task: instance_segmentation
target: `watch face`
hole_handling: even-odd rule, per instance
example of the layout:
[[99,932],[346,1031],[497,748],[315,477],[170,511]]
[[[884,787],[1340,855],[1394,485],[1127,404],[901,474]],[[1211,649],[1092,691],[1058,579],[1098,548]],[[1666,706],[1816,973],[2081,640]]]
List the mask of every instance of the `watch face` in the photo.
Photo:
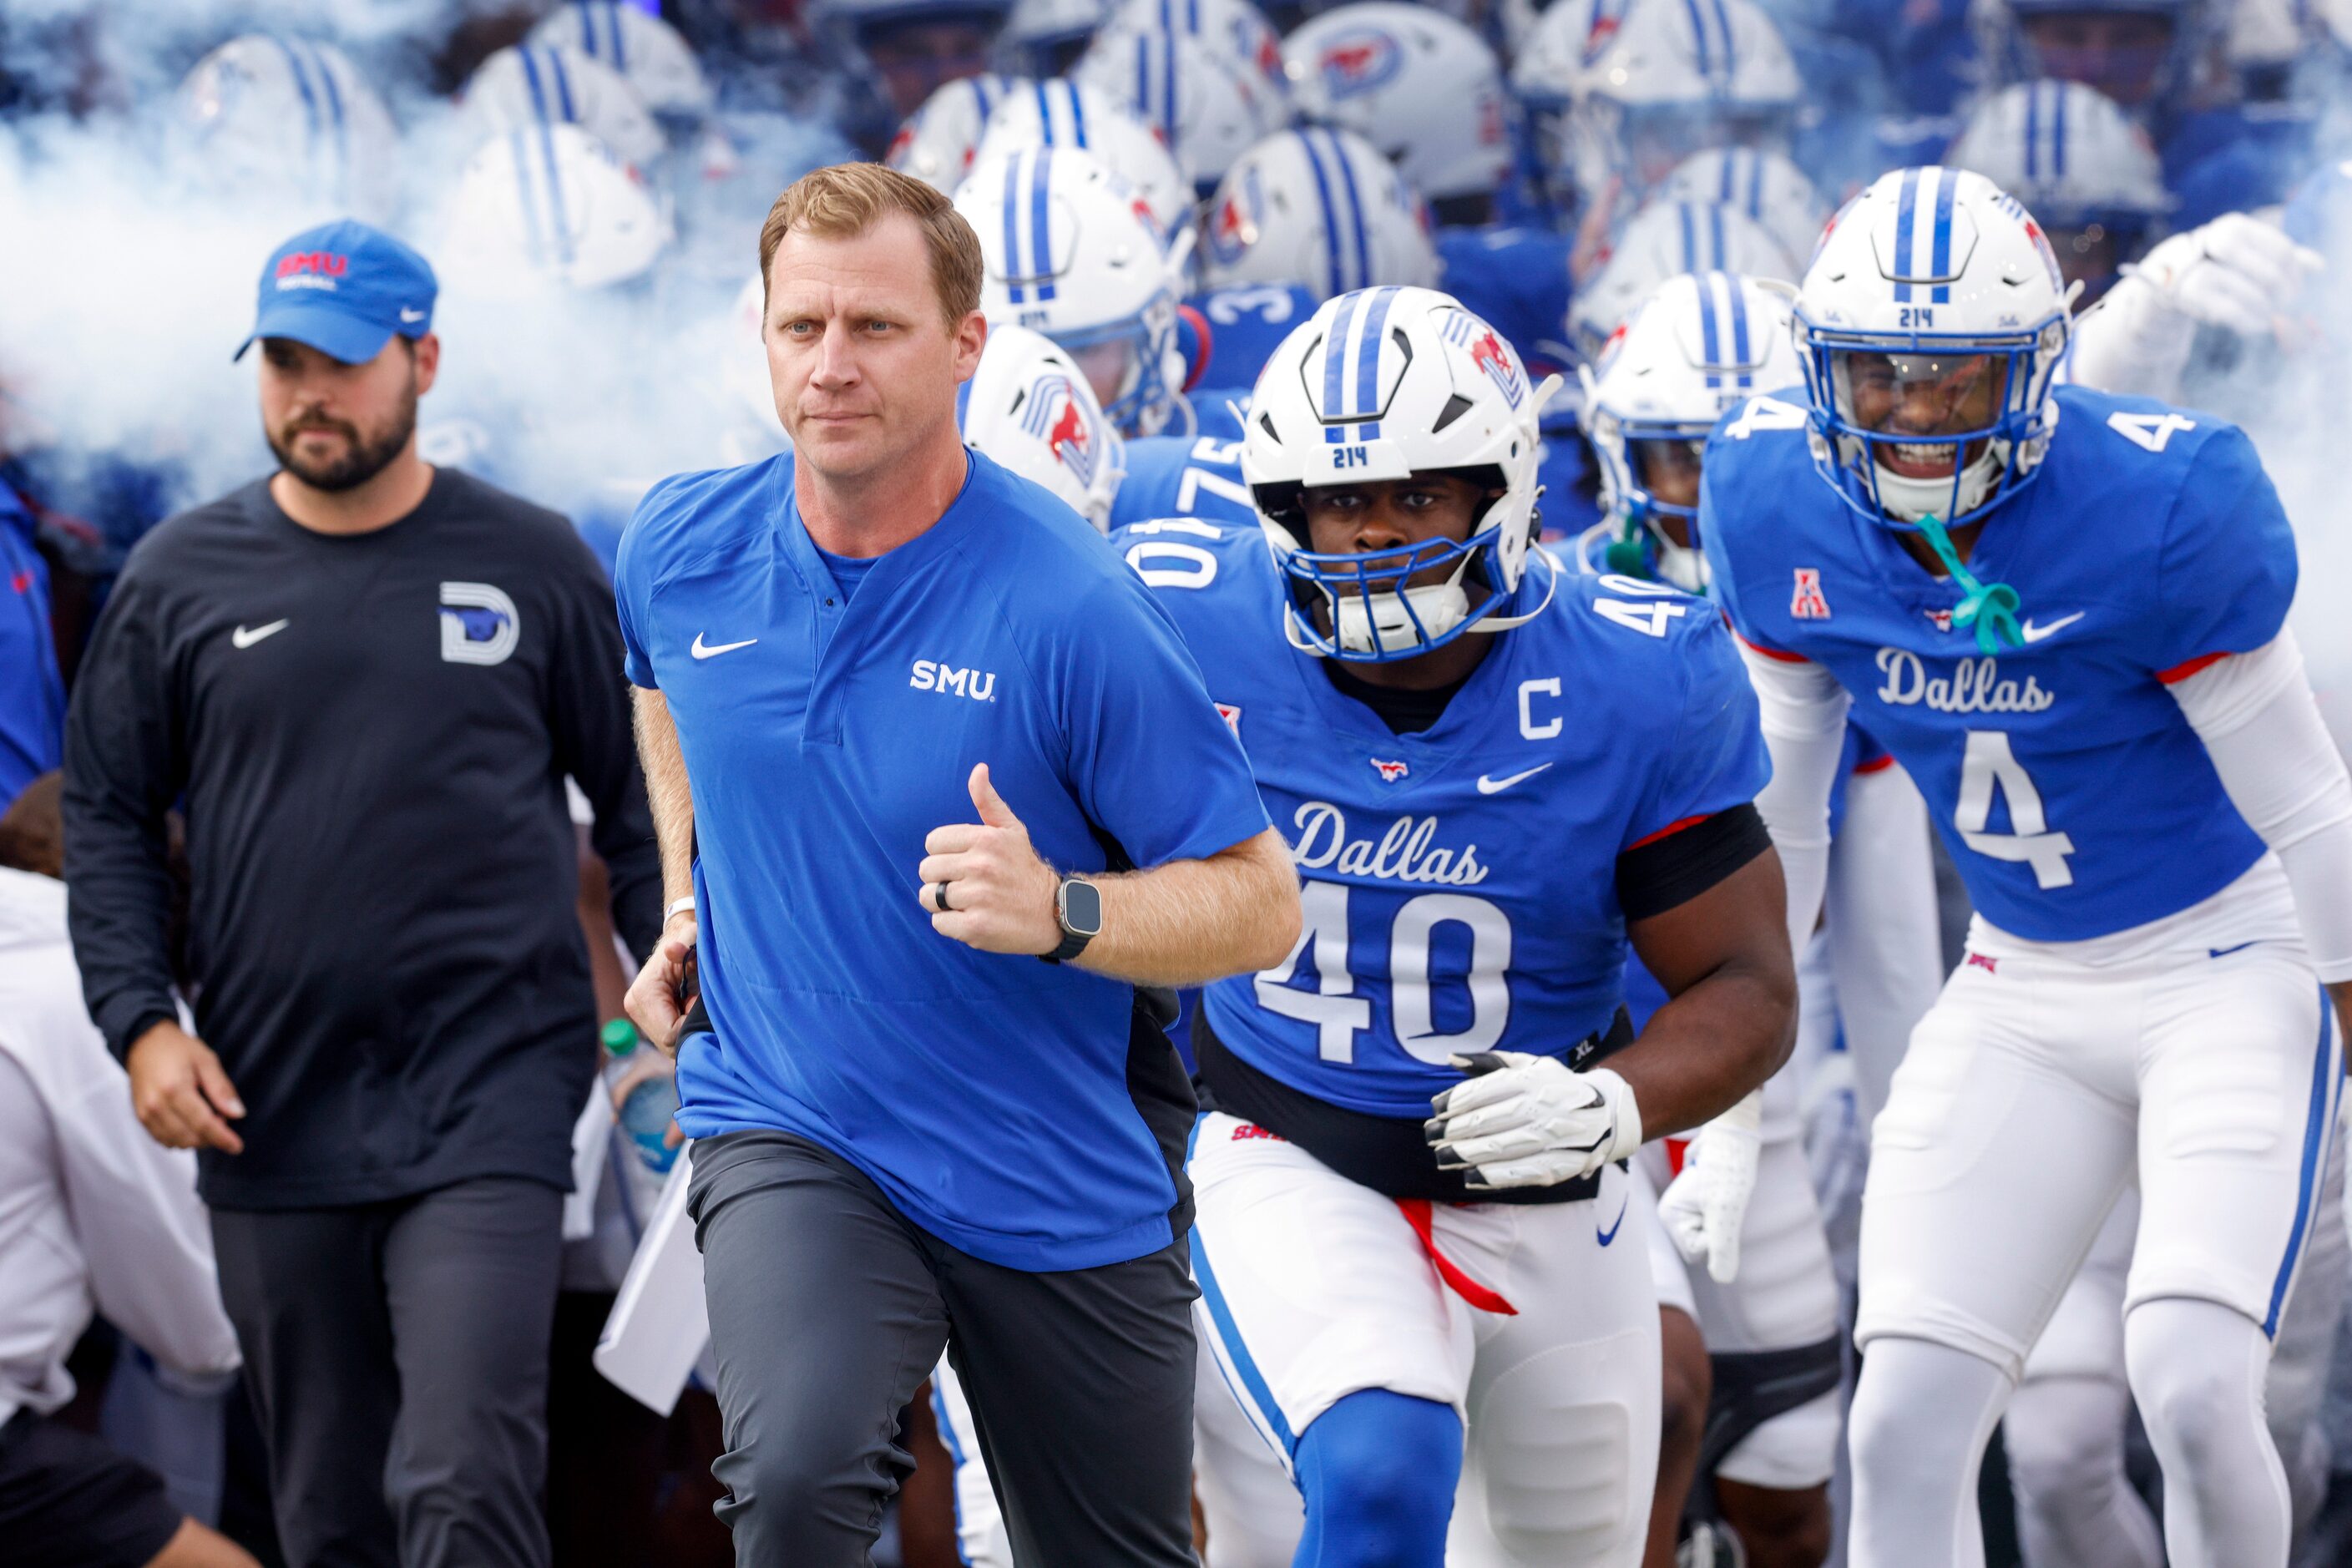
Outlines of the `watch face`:
[[1072,879],[1061,884],[1061,919],[1066,930],[1074,934],[1090,937],[1099,935],[1102,925],[1102,906],[1099,889],[1092,884],[1082,880]]

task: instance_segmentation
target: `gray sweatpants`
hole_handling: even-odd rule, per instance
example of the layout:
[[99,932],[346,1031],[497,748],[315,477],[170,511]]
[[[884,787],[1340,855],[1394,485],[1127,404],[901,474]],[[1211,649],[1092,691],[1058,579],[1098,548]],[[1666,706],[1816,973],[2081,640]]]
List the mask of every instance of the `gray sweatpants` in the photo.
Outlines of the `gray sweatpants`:
[[245,1358],[245,1377],[268,1450],[275,1518],[289,1568],[546,1568],[551,1552],[543,1511],[549,1351],[560,1268],[562,1194],[541,1183],[503,1177],[473,1179],[410,1198],[344,1208],[213,1212],[212,1220],[223,1298]]
[[1188,1309],[1194,1295],[1185,1239],[1130,1262],[1049,1274],[1021,1271],[976,1259],[911,1223],[864,1173],[827,1150],[789,1133],[745,1131],[697,1142],[689,1201],[701,1250],[727,1449],[713,1468],[730,1494],[717,1506],[746,1568],[867,1568],[886,1505],[911,1460],[894,1442],[898,1415],[946,1348],[966,1391],[1017,1560],[1050,1568],[1193,1568],[1190,1520],[1191,1417],[1195,1342]]

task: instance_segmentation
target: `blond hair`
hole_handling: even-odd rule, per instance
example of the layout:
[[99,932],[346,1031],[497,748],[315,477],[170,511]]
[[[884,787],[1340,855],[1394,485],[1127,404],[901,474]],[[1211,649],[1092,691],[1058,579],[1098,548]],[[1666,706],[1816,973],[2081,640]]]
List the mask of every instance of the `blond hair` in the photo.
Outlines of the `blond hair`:
[[778,196],[763,224],[759,242],[763,309],[773,255],[788,233],[798,231],[826,238],[853,238],[863,235],[891,212],[906,212],[923,231],[933,284],[946,322],[951,331],[979,306],[984,263],[978,236],[945,195],[923,183],[877,163],[850,163],[818,168],[803,176]]

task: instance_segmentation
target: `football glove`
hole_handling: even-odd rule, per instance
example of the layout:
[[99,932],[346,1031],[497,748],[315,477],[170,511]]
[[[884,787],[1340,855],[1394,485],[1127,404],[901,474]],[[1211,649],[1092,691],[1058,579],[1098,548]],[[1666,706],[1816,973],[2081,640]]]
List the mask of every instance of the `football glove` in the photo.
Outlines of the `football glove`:
[[1659,1215],[1686,1263],[1705,1262],[1709,1275],[1718,1284],[1731,1283],[1738,1274],[1744,1219],[1757,1184],[1760,1150],[1761,1089],[1752,1091],[1721,1115],[1699,1128],[1686,1148],[1682,1168],[1659,1200]]
[[1582,1177],[1628,1155],[1642,1142],[1640,1114],[1629,1084],[1607,1068],[1577,1073],[1557,1058],[1506,1050],[1454,1058],[1452,1064],[1472,1077],[1433,1098],[1434,1115],[1424,1127],[1441,1169],[1468,1171],[1468,1186],[1496,1189],[1551,1185]]
[[2284,309],[2301,294],[2305,279],[2325,266],[2320,255],[2295,243],[2284,231],[2242,213],[2229,213],[2192,230],[2163,240],[2126,273],[2147,286],[2151,297],[2126,303],[2176,313],[2191,321],[2249,335],[2267,334]]

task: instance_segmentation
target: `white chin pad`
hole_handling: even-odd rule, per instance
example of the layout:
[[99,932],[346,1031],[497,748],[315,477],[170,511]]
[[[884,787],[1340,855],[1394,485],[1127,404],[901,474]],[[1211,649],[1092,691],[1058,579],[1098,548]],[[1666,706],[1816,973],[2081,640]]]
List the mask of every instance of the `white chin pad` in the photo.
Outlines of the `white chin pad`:
[[1874,475],[1878,498],[1890,514],[1909,521],[1932,513],[1943,521],[1975,509],[1990,493],[1999,478],[2006,458],[2007,442],[1988,440],[1985,450],[1964,470],[1956,499],[1951,476],[1924,479],[1898,475],[1879,463]]
[[1335,595],[1338,642],[1342,650],[1363,653],[1393,652],[1441,637],[1460,624],[1468,613],[1468,595],[1458,584],[1449,583],[1409,588],[1402,594],[1376,592],[1368,597],[1356,594]]

